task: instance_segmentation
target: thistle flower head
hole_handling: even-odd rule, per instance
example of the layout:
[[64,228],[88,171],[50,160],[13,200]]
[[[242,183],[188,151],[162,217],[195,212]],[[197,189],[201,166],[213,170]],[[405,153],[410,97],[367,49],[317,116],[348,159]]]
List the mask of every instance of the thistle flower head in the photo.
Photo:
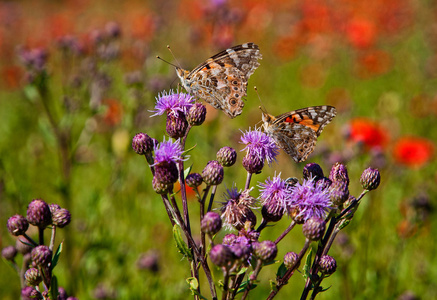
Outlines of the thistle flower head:
[[323,255],[325,256],[322,256],[319,262],[319,269],[322,274],[330,275],[336,271],[337,265],[336,260],[332,257],[328,255]]
[[1,252],[2,257],[6,259],[6,260],[13,261],[18,252],[16,248],[13,246],[8,246],[4,248],[3,248]]
[[[293,267],[298,261],[298,254],[295,252],[289,252],[285,254],[284,259],[284,263],[287,269],[289,269]],[[297,268],[299,265],[299,264],[295,267]]]
[[233,254],[229,247],[221,244],[218,244],[213,247],[210,252],[210,258],[212,262],[216,265],[221,267],[225,266],[233,260]]
[[208,185],[216,185],[220,184],[223,180],[224,174],[223,166],[217,161],[213,160],[214,161],[209,161],[205,167],[202,172],[202,178],[204,182]]
[[164,91],[156,98],[155,110],[150,111],[155,113],[151,116],[161,115],[165,113],[168,115],[172,115],[177,116],[180,111],[185,114],[188,110],[193,104],[194,98],[188,94],[182,93],[174,93],[172,90],[168,93]]
[[286,181],[281,179],[280,175],[273,177],[273,179],[267,178],[265,183],[260,183],[259,186],[260,195],[259,197],[262,203],[263,204],[267,204],[276,203],[277,210],[284,210],[287,206],[292,190],[290,186]]
[[314,185],[314,178],[307,180],[304,179],[302,184],[298,183],[293,187],[291,195],[289,199],[288,206],[288,211],[296,211],[299,213],[294,217],[300,218],[305,221],[313,217],[325,218],[326,214],[331,208],[330,196],[326,189],[324,189],[322,185]]
[[348,172],[346,166],[338,162],[332,166],[330,173],[329,178],[332,182],[337,181],[345,181],[349,186],[349,179]]
[[221,218],[219,214],[215,212],[208,212],[204,217],[201,222],[201,231],[208,234],[213,235],[220,231],[220,230],[222,226],[222,222]]
[[171,162],[175,163],[179,161],[187,159],[188,158],[182,159],[183,149],[178,139],[174,143],[170,138],[167,142],[164,137],[164,141],[154,146],[155,158],[155,165],[165,162]]
[[34,248],[31,253],[33,263],[37,266],[45,267],[48,266],[52,259],[52,252],[48,247],[44,245],[41,245]]
[[279,149],[273,139],[265,133],[255,128],[255,130],[246,131],[240,139],[241,143],[245,144],[247,146],[240,151],[247,150],[248,155],[254,154],[259,157],[262,161],[266,160],[269,164],[277,159],[275,158],[279,153]]
[[362,173],[362,174],[360,178],[360,182],[362,186],[365,190],[373,190],[377,188],[379,186],[381,178],[378,169],[368,168]]
[[269,262],[273,260],[276,256],[277,254],[277,247],[275,243],[271,241],[267,240],[258,243],[254,243],[253,247],[255,256],[257,257],[264,262]]

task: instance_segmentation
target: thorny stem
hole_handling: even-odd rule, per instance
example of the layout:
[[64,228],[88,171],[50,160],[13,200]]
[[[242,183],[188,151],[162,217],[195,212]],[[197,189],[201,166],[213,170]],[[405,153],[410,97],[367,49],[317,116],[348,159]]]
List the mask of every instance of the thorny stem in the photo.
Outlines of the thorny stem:
[[[187,229],[182,219],[181,215],[175,212],[173,217],[177,220],[179,225],[184,233],[186,237],[191,249],[193,250],[195,255],[200,262],[207,278],[209,284],[212,297],[213,300],[217,300],[217,295],[211,272],[205,258],[201,256],[201,254],[197,246],[190,233]],[[173,212],[170,204],[168,200],[167,195],[160,195],[163,199],[166,206],[169,206],[168,209]]]
[[241,299],[241,300],[245,300],[247,297],[249,292],[250,292],[253,281],[255,281],[263,265],[262,261],[259,259],[258,258],[257,263],[255,269],[249,279],[250,279],[243,295]]
[[249,189],[250,185],[250,182],[252,177],[252,173],[249,173],[248,171],[245,185],[245,190]]
[[282,287],[287,284],[289,279],[290,279],[298,265],[299,265],[303,257],[308,249],[310,244],[310,240],[306,239],[304,246],[298,255],[298,258],[294,265],[289,269],[286,272],[282,278],[277,278],[276,282],[276,289],[272,290],[267,299],[268,300],[270,300],[274,298]]
[[296,224],[297,223],[293,220],[286,230],[275,240],[275,244],[277,244],[292,230]]
[[54,248],[54,247],[56,232],[56,226],[54,225],[52,225],[52,231],[50,243],[49,248],[52,252]]
[[307,279],[303,292],[301,296],[301,300],[306,299],[311,289],[311,278],[318,273],[318,265],[321,257],[327,254],[338,232],[339,232],[338,223],[343,217],[347,213],[353,209],[358,205],[359,205],[360,201],[369,190],[364,190],[357,199],[356,199],[346,208],[337,216],[332,218],[330,222],[329,226],[319,246],[315,257],[313,263],[310,273],[310,275]]
[[225,268],[224,272],[223,287],[222,300],[226,300],[229,292],[229,278],[230,280],[229,272],[228,268]]

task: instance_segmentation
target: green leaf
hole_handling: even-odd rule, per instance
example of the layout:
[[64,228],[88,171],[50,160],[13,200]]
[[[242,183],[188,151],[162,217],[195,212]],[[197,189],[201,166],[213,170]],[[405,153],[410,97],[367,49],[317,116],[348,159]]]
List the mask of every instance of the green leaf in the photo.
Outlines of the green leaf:
[[59,292],[58,290],[58,286],[57,277],[53,275],[52,276],[51,281],[51,285],[49,290],[50,298],[51,299],[58,299]]
[[269,281],[270,285],[270,289],[273,291],[277,291],[277,285],[276,281],[271,280]]
[[242,274],[247,273],[245,272],[249,269],[246,267],[242,267],[244,268],[241,268],[239,272],[236,274],[237,276]]
[[283,278],[283,277],[287,271],[287,269],[284,263],[280,263],[282,264],[279,266],[276,274],[277,278]]
[[63,242],[61,242],[58,247],[52,259],[51,268],[52,271],[56,266],[58,262],[59,258],[63,248]]
[[[249,286],[250,281],[249,279],[241,283],[238,289],[236,294],[244,292]],[[257,287],[257,283],[256,285],[253,281],[252,284],[250,286],[250,290],[251,290]]]
[[197,147],[197,144],[192,147],[184,151],[184,154],[186,154],[193,150]]
[[176,223],[173,228],[173,234],[176,245],[179,251],[183,256],[188,258],[189,260],[193,260],[192,254],[189,247],[188,246],[183,239],[180,232],[178,223],[177,225]]
[[192,165],[190,166],[184,170],[184,178],[185,178],[190,174],[192,167]]
[[305,264],[303,268],[303,275],[305,279],[310,277],[311,264],[312,258],[312,248],[311,248],[306,258]]

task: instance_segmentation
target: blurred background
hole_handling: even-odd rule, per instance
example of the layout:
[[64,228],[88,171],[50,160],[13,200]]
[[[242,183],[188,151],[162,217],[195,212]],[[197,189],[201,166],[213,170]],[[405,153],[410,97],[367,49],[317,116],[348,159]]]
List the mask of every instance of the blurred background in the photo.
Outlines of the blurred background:
[[[322,134],[315,151],[306,162],[319,162],[327,175],[333,163],[338,161],[347,164],[351,181],[350,192],[357,197],[361,191],[359,176],[366,167],[380,168],[382,180],[380,187],[366,196],[352,222],[337,239],[329,254],[337,259],[338,271],[323,283],[331,288],[317,299],[432,299],[437,297],[436,219],[435,212],[437,176],[435,154],[437,103],[437,5],[432,1],[394,0],[354,1],[208,0],[136,1],[73,0],[69,1],[0,1],[0,224],[0,247],[14,245],[16,241],[7,231],[6,220],[16,213],[25,215],[28,203],[37,197],[71,210],[72,224],[57,233],[57,243],[63,240],[65,248],[56,271],[60,285],[70,294],[82,299],[191,299],[185,279],[190,276],[187,263],[177,251],[172,236],[171,226],[160,199],[152,190],[151,175],[145,160],[130,149],[131,138],[138,132],[144,132],[161,141],[165,133],[165,117],[150,117],[158,93],[176,88],[179,81],[172,67],[156,59],[156,55],[176,63],[165,46],[170,45],[180,65],[189,70],[216,52],[240,43],[253,42],[259,45],[264,60],[249,81],[248,96],[242,115],[232,120],[212,108],[208,110],[207,122],[191,131],[186,147],[196,146],[187,165],[193,165],[193,172],[201,172],[207,161],[214,159],[218,149],[225,146],[243,149],[238,142],[242,132],[260,124],[259,100],[273,116],[307,106],[327,104],[337,107],[338,115]],[[304,163],[296,164],[282,152],[278,161],[253,178],[254,185],[279,172],[285,177],[302,178]],[[18,299],[20,283],[12,268],[3,262],[0,271],[0,295],[2,299]],[[235,166],[226,169],[224,184],[218,187],[217,201],[221,201],[223,193],[235,183],[238,188],[244,187],[245,175],[240,155]],[[279,246],[278,260],[288,251],[299,252],[305,240],[297,227]],[[298,299],[304,285],[303,277],[297,272],[276,299]],[[275,278],[275,266],[263,270],[260,284],[250,299],[265,299],[269,291],[268,281]],[[262,233],[261,239],[275,239],[289,224],[287,218]],[[192,194],[192,220],[198,213],[197,203]],[[29,235],[36,235],[38,231],[32,228]],[[260,100],[252,87],[257,86]],[[217,269],[214,277],[222,279]]]

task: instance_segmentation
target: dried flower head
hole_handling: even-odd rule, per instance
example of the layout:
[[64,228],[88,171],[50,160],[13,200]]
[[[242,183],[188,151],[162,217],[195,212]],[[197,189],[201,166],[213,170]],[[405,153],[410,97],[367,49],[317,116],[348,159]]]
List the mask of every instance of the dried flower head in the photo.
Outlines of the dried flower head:
[[239,230],[243,229],[246,222],[250,222],[250,227],[254,227],[256,223],[256,216],[250,207],[256,199],[249,195],[250,190],[247,190],[242,193],[238,192],[237,188],[232,188],[231,190],[227,189],[227,194],[225,194],[225,201],[221,209],[222,217],[224,224],[228,229],[233,227]]

